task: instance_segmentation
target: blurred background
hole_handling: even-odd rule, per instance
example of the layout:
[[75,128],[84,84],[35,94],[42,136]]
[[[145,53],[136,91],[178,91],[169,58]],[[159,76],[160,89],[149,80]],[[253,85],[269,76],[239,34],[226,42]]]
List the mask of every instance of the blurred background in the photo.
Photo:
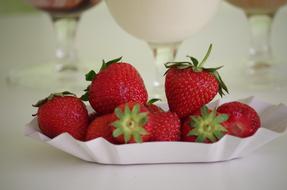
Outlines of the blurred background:
[[[26,68],[30,65],[43,65],[54,58],[56,45],[55,34],[51,20],[48,14],[35,8],[21,0],[0,0],[0,119],[1,123],[0,142],[0,183],[4,190],[6,185],[18,189],[24,185],[28,187],[38,185],[38,189],[43,187],[44,180],[47,188],[51,186],[51,179],[64,179],[58,175],[67,175],[61,171],[73,173],[76,166],[75,162],[85,164],[44,144],[27,139],[23,134],[24,125],[32,119],[31,115],[37,111],[31,105],[40,99],[55,91],[55,87],[50,85],[49,88],[33,88],[7,83],[7,77],[11,70],[22,67]],[[213,43],[213,50],[206,64],[207,67],[214,67],[224,65],[220,72],[229,89],[230,93],[227,97],[233,100],[250,96],[254,96],[265,101],[273,103],[287,103],[287,82],[287,73],[286,69],[282,69],[283,76],[279,88],[269,84],[268,88],[259,88],[247,87],[249,82],[244,75],[248,58],[248,51],[250,39],[250,28],[245,14],[242,10],[223,1],[213,19],[199,32],[185,39],[180,46],[175,60],[185,60],[187,54],[191,55],[200,59],[204,56],[210,43]],[[155,76],[155,65],[152,52],[146,42],[135,37],[122,30],[110,14],[105,1],[83,12],[78,27],[75,43],[78,53],[79,59],[87,63],[96,70],[101,66],[102,59],[109,60],[123,55],[123,60],[132,63],[140,72],[149,91],[151,90]],[[266,154],[254,155],[261,161],[267,158],[260,167],[257,162],[238,162],[237,168],[250,169],[257,175],[259,168],[263,168],[271,163],[276,164],[270,168],[273,172],[267,172],[266,180],[258,179],[254,183],[261,183],[271,185],[286,184],[286,179],[283,177],[270,182],[274,173],[278,174],[277,170],[285,170],[277,159],[284,153],[281,148],[285,142],[283,137],[268,147],[264,150],[271,150]],[[276,60],[287,66],[287,6],[282,6],[274,16],[274,21],[272,25],[271,44]],[[79,173],[79,181],[86,181],[87,172]],[[220,167],[211,176],[222,177],[219,173],[225,170]],[[90,168],[95,172],[102,171],[87,165],[85,169]],[[235,171],[235,169],[227,165],[227,171]],[[103,174],[111,175],[108,167]],[[208,168],[220,166],[211,164]],[[76,94],[81,95],[81,88]],[[67,165],[70,170],[63,170]],[[129,179],[134,180],[133,173]],[[267,159],[275,158],[274,162]],[[115,175],[121,176],[121,171]],[[78,80],[84,81],[84,77]],[[202,168],[202,165],[194,165]],[[42,176],[47,174],[47,178]],[[242,186],[248,184],[244,182]]]
[[[45,12],[37,10],[29,4],[20,0],[2,0],[0,3],[0,49],[1,81],[7,87],[18,88],[17,86],[6,83],[7,75],[12,69],[31,64],[45,64],[47,60],[53,59],[56,46],[55,34],[49,16]],[[219,10],[212,20],[199,32],[186,39],[179,48],[176,60],[184,60],[187,54],[202,58],[206,51],[209,44],[213,42],[214,46],[213,51],[206,66],[211,67],[223,65],[225,67],[221,70],[222,76],[235,96],[242,93],[247,96],[251,93],[252,89],[247,91],[242,92],[242,84],[238,85],[241,77],[240,72],[245,69],[245,63],[248,58],[248,50],[250,38],[250,30],[246,16],[242,10],[225,2],[221,2]],[[108,10],[104,1],[83,13],[79,23],[75,44],[79,57],[82,61],[90,63],[96,70],[100,66],[102,59],[108,60],[116,57],[123,56],[125,61],[132,63],[140,72],[144,79],[148,89],[151,88],[154,75],[154,62],[152,53],[147,44],[142,40],[138,39],[122,30],[113,19]],[[282,6],[274,17],[274,21],[272,25],[271,41],[274,57],[281,62],[287,63],[287,56],[286,52],[287,46],[287,6]],[[270,89],[260,89],[267,97]]]

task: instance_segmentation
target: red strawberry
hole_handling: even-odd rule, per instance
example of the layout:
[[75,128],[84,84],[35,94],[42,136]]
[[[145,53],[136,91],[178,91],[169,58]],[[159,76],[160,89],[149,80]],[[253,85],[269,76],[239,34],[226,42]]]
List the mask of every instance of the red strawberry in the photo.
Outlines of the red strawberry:
[[[195,111],[191,114],[191,116],[196,115],[197,116],[201,116],[202,112],[202,106],[201,108]],[[206,106],[208,110],[208,113],[212,112],[211,108],[210,110],[205,104],[205,108]]]
[[95,112],[93,112],[89,114],[89,123],[90,123],[95,119],[101,115]]
[[260,118],[255,110],[251,107],[245,104],[238,102],[234,101],[236,102],[232,102],[226,103],[218,107],[217,111],[220,113],[224,113],[228,115],[229,115],[229,119],[222,124],[226,127],[227,131],[228,129],[228,134],[235,136],[244,138],[253,135],[261,125]]
[[192,62],[169,62],[164,65],[168,68],[166,75],[165,84],[165,90],[168,103],[171,112],[175,112],[181,118],[188,116],[193,112],[200,108],[204,105],[208,103],[215,97],[218,92],[221,96],[224,95],[224,91],[228,92],[227,88],[223,82],[217,71],[222,67],[214,68],[204,68],[203,65],[207,59],[211,51],[212,45],[210,45],[207,53],[204,58],[200,63],[194,58],[188,56]]
[[86,135],[86,141],[88,141],[99,137],[103,137],[104,138],[108,141],[112,143],[115,143],[115,139],[113,138],[112,133],[113,130],[110,124],[114,121],[116,120],[116,118],[114,114],[108,114],[106,115],[100,116],[95,118],[91,123],[88,128]]
[[151,113],[164,112],[164,110],[158,106],[154,104],[156,102],[160,100],[161,99],[158,99],[154,98],[156,99],[150,99],[145,105],[145,106],[149,111]]
[[144,105],[134,102],[128,102],[130,103],[123,104],[119,106],[115,109],[114,113],[117,118],[117,120],[112,123],[113,129],[113,135],[120,144],[125,143],[134,143],[134,142],[138,143],[150,141],[152,134],[152,124],[149,118],[149,113],[147,109]]
[[84,103],[80,99],[76,97],[72,94],[68,92],[58,93],[52,94],[48,97],[38,102],[34,107],[39,107],[37,112],[38,120],[39,127],[44,134],[51,138],[53,138],[62,133],[67,132],[75,138],[79,140],[84,140],[85,135],[88,124],[89,119],[87,110]]
[[156,112],[158,113],[151,114],[150,118],[152,119],[153,129],[153,140],[156,141],[179,141],[180,139],[180,121],[178,117],[175,113],[169,112]]
[[121,58],[116,59],[106,63],[104,62],[98,74],[91,70],[86,76],[87,81],[92,81],[90,86],[85,90],[89,93],[81,97],[86,100],[88,99],[91,105],[97,113],[102,114],[110,113],[114,111],[115,107],[121,104],[132,101],[137,102],[143,104],[147,101],[147,92],[145,88],[144,83],[141,77],[135,68],[130,64],[122,62],[119,62]]
[[198,115],[193,115],[186,119],[183,124],[182,127],[181,135],[182,141],[194,142],[198,142],[211,143],[218,141],[221,137],[223,137],[226,132],[226,129],[221,124],[229,118],[226,114],[221,114],[217,115],[215,110],[209,111],[207,107],[203,106],[201,109],[201,113]]

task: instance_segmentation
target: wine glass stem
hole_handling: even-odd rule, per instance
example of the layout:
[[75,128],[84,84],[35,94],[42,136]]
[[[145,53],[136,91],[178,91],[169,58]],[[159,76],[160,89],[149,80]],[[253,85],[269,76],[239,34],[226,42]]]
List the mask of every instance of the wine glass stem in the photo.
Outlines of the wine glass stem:
[[78,59],[76,51],[74,47],[75,36],[76,36],[77,25],[79,21],[79,17],[55,17],[51,16],[56,34],[57,45],[56,52],[56,70],[62,72],[60,71],[73,70],[77,70],[77,65]]
[[270,42],[271,32],[272,20],[273,20],[272,16],[268,15],[250,15],[248,18],[251,30],[251,45],[249,51],[249,57],[251,65],[253,69],[259,69],[269,67],[271,63],[272,59],[272,50]]
[[164,74],[166,70],[165,66],[163,65],[167,62],[174,61],[177,51],[180,42],[177,42],[173,43],[163,44],[149,43],[149,45],[152,50],[156,66],[155,81],[154,79],[153,86],[154,90],[153,96],[156,98],[162,98],[162,94],[164,90],[163,88],[163,84]]

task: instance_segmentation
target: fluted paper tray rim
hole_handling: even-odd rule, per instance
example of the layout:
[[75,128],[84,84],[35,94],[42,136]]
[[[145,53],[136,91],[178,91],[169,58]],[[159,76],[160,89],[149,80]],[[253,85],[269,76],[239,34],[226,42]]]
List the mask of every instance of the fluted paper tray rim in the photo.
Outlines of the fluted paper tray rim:
[[[258,100],[253,97],[237,100],[246,103],[252,106],[259,114],[261,118],[262,127],[258,129],[256,133],[252,136],[247,138],[240,138],[228,135],[226,135],[216,143],[211,144],[184,142],[149,142],[138,144],[131,144],[115,145],[110,143],[103,138],[99,138],[86,142],[79,141],[75,139],[67,133],[64,133],[52,139],[41,133],[38,127],[37,118],[35,118],[25,126],[25,135],[53,146],[61,150],[86,161],[107,164],[144,164],[167,163],[180,163],[203,162],[211,162],[224,161],[246,156],[247,155],[265,144],[286,133],[287,123],[287,108],[284,104],[274,105]],[[208,106],[213,107],[220,105],[227,100],[222,99],[214,102]]]

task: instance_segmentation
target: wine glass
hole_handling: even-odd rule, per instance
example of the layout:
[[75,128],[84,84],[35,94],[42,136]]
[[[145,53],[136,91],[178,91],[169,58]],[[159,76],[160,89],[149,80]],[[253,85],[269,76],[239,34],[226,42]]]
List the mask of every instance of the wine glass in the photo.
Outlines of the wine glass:
[[225,0],[228,2],[244,10],[248,19],[251,31],[251,40],[249,50],[249,58],[248,62],[247,77],[244,79],[248,80],[248,84],[252,87],[267,88],[271,87],[279,89],[286,79],[285,72],[287,67],[283,64],[278,63],[274,58],[272,53],[272,49],[270,41],[272,23],[274,16],[280,7],[287,4],[287,0]]
[[58,90],[68,89],[79,90],[83,87],[84,75],[89,69],[88,65],[79,62],[76,51],[74,47],[74,40],[76,35],[77,25],[80,19],[82,12],[98,4],[102,0],[25,0],[29,3],[39,9],[48,13],[52,21],[56,35],[57,45],[55,57],[55,60],[43,64],[33,65],[15,69],[10,72],[8,76],[8,83],[17,84],[23,86],[35,88],[40,88]]
[[164,99],[163,93],[163,85],[164,63],[171,61],[173,61],[176,55],[178,47],[182,41],[191,35],[196,33],[206,25],[209,20],[213,17],[218,7],[221,0],[106,0],[106,3],[112,15],[118,24],[127,32],[136,37],[144,40],[149,44],[154,56],[157,69],[156,70],[156,78],[153,84],[153,97]]

